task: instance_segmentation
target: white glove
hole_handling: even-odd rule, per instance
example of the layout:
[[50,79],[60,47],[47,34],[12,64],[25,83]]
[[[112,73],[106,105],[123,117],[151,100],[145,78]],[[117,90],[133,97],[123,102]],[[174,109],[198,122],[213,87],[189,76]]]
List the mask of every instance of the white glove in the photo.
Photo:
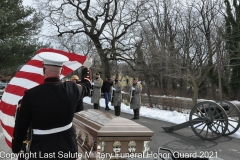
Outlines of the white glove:
[[94,85],[94,82],[90,83],[93,85]]
[[132,90],[135,90],[134,86],[133,88],[132,86]]
[[112,87],[112,90],[116,90],[116,89]]
[[90,68],[92,65],[92,59],[89,57],[88,56],[83,64],[83,66],[88,67],[86,68]]

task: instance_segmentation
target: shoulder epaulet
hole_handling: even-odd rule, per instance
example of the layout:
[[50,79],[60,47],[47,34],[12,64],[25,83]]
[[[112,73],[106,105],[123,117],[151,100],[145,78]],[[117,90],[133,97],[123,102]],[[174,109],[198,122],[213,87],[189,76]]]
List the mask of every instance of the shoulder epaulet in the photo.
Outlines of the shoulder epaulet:
[[104,80],[100,79],[100,83],[103,83],[103,81]]

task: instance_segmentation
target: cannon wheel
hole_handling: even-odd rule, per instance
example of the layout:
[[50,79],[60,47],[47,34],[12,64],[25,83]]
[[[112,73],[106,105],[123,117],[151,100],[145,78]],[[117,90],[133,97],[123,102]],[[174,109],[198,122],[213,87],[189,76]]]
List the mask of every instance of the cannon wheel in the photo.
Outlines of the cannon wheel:
[[190,113],[189,120],[190,125],[194,133],[201,138],[205,140],[214,140],[219,138],[223,135],[224,135],[228,127],[228,119],[227,115],[225,111],[219,104],[209,101],[205,101],[197,104],[193,107]]
[[224,135],[230,135],[234,133],[239,129],[240,125],[240,112],[238,107],[234,104],[228,101],[221,101],[219,103],[221,106],[225,105],[229,105],[229,110],[227,110],[225,109],[226,112],[228,117],[228,127]]

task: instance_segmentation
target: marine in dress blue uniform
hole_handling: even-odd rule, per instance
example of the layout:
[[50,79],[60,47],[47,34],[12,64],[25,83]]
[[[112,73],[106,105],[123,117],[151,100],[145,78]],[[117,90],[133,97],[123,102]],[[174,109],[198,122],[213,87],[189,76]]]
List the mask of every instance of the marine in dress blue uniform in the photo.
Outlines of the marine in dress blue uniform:
[[[12,141],[12,151],[17,154],[21,149],[22,144],[28,128],[31,122],[33,130],[33,134],[30,152],[35,155],[29,158],[44,159],[76,159],[78,150],[75,130],[72,125],[73,118],[77,105],[78,101],[89,94],[91,84],[88,79],[89,75],[89,69],[85,67],[82,71],[81,84],[79,85],[71,81],[61,82],[59,78],[63,64],[63,63],[68,61],[67,57],[62,55],[58,55],[51,53],[44,52],[39,54],[39,57],[43,59],[44,67],[43,69],[45,78],[44,83],[26,91],[22,99],[21,107],[16,117],[14,131]],[[59,70],[59,74],[55,72]]]

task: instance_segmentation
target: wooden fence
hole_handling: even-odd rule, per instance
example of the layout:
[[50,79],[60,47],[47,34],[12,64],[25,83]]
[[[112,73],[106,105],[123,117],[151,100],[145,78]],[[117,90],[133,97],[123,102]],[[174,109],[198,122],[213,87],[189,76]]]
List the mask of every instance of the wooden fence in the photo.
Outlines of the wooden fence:
[[[153,107],[156,107],[161,109],[170,110],[176,110],[181,111],[183,109],[191,109],[193,106],[192,101],[190,98],[189,100],[187,99],[171,97],[157,96],[151,96],[151,100],[152,100]],[[143,95],[141,95],[141,101],[143,106],[149,106],[149,99],[147,95],[145,94]],[[127,93],[123,93],[122,95],[125,102],[129,100],[129,95]]]
[[[151,96],[151,98],[153,106],[154,107],[166,110],[175,110],[181,112],[183,112],[183,110],[191,110],[194,106],[192,102],[192,99],[188,98],[184,98],[178,97],[180,98],[174,97],[156,96]],[[149,99],[147,95],[146,94],[142,94],[141,97],[141,101],[143,106],[149,106]],[[127,93],[123,93],[122,95],[125,102],[129,100],[129,96]],[[240,109],[240,104],[235,104],[239,109]],[[201,100],[197,101],[200,102]]]

